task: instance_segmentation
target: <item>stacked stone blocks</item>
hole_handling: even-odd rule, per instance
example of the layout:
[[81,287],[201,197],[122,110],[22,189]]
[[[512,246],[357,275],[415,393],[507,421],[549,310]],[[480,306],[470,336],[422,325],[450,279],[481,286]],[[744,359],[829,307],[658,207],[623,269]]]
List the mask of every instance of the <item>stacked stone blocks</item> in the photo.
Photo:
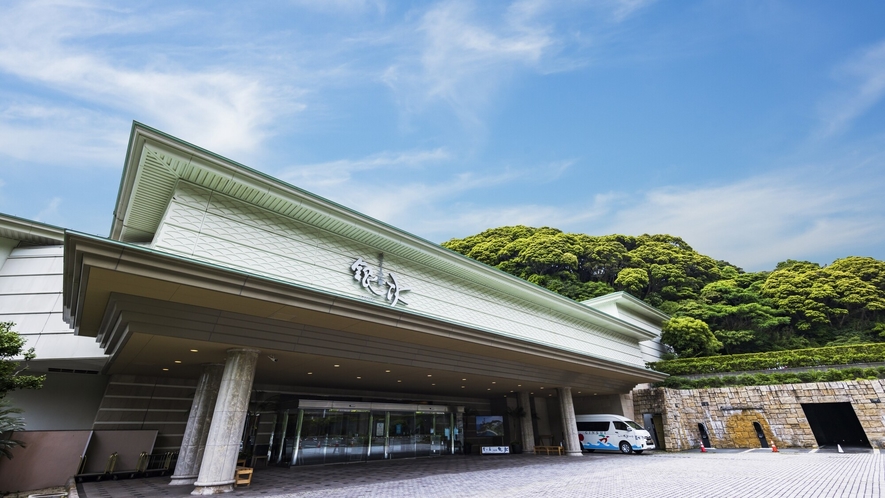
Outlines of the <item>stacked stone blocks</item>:
[[779,447],[816,448],[817,443],[801,405],[805,403],[850,403],[860,422],[871,445],[875,448],[885,448],[885,405],[878,400],[885,401],[885,379],[832,382],[681,390],[662,388],[634,390],[633,395],[635,420],[643,420],[643,414],[661,414],[664,422],[664,447],[669,451],[679,451],[700,447],[701,441],[698,423],[705,424],[712,446],[722,448],[752,448],[761,446],[753,424],[758,421],[769,444],[774,443]]

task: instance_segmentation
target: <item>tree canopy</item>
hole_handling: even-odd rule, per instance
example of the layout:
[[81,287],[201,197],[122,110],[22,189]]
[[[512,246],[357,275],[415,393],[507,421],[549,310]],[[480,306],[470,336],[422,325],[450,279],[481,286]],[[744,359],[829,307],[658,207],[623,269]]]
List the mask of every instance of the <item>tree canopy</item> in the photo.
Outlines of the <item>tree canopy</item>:
[[[668,335],[666,342],[684,356],[757,352],[865,342],[885,341],[885,263],[874,258],[853,256],[839,259],[827,266],[804,261],[788,260],[778,264],[772,271],[747,272],[725,261],[719,261],[697,252],[681,238],[665,234],[632,236],[622,235],[595,236],[567,233],[548,227],[504,226],[443,243],[444,247],[456,251],[575,300],[581,301],[616,291],[628,292],[676,318],[689,318],[703,322],[711,335],[699,332],[696,322],[675,321],[671,330],[682,332]],[[681,340],[696,340],[702,335],[710,347],[688,348],[677,344]]]

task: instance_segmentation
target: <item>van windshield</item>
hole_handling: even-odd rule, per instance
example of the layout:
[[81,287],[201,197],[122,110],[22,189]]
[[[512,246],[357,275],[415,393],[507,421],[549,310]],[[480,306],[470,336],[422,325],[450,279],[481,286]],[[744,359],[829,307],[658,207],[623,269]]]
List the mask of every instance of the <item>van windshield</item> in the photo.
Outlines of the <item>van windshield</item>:
[[644,430],[643,427],[639,426],[639,425],[632,421],[626,421],[626,424],[630,427],[634,429],[640,430]]

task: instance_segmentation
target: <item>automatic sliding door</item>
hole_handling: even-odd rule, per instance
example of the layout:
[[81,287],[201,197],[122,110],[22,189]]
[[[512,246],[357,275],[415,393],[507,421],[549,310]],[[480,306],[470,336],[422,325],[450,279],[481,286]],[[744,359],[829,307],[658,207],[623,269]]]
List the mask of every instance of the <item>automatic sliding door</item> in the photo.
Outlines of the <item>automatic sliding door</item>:
[[389,412],[389,418],[390,422],[388,428],[389,443],[388,454],[390,459],[399,458],[415,458],[416,452],[414,431],[415,425],[415,413]]
[[361,411],[341,412],[333,410],[305,410],[301,433],[301,454],[298,463],[305,465],[328,463],[360,462],[366,460],[368,443],[369,415],[368,411]]
[[387,412],[372,412],[371,433],[368,460],[379,460],[388,458],[388,428],[389,421]]

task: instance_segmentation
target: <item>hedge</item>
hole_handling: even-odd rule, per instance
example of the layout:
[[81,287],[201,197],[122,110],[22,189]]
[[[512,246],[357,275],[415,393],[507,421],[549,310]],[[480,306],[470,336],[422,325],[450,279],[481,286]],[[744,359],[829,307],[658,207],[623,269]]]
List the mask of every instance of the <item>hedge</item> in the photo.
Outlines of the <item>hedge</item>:
[[839,369],[832,369],[821,371],[816,370],[792,373],[764,373],[690,379],[683,377],[671,377],[653,386],[676,389],[699,389],[721,387],[767,385],[819,382],[833,382],[849,380],[872,380],[885,378],[885,367],[870,367],[866,368],[854,367]]
[[681,375],[702,374],[803,367],[872,363],[885,361],[885,343],[870,343],[872,344],[851,345],[769,352],[693,358],[684,358],[648,363],[648,367],[654,370],[672,375]]

